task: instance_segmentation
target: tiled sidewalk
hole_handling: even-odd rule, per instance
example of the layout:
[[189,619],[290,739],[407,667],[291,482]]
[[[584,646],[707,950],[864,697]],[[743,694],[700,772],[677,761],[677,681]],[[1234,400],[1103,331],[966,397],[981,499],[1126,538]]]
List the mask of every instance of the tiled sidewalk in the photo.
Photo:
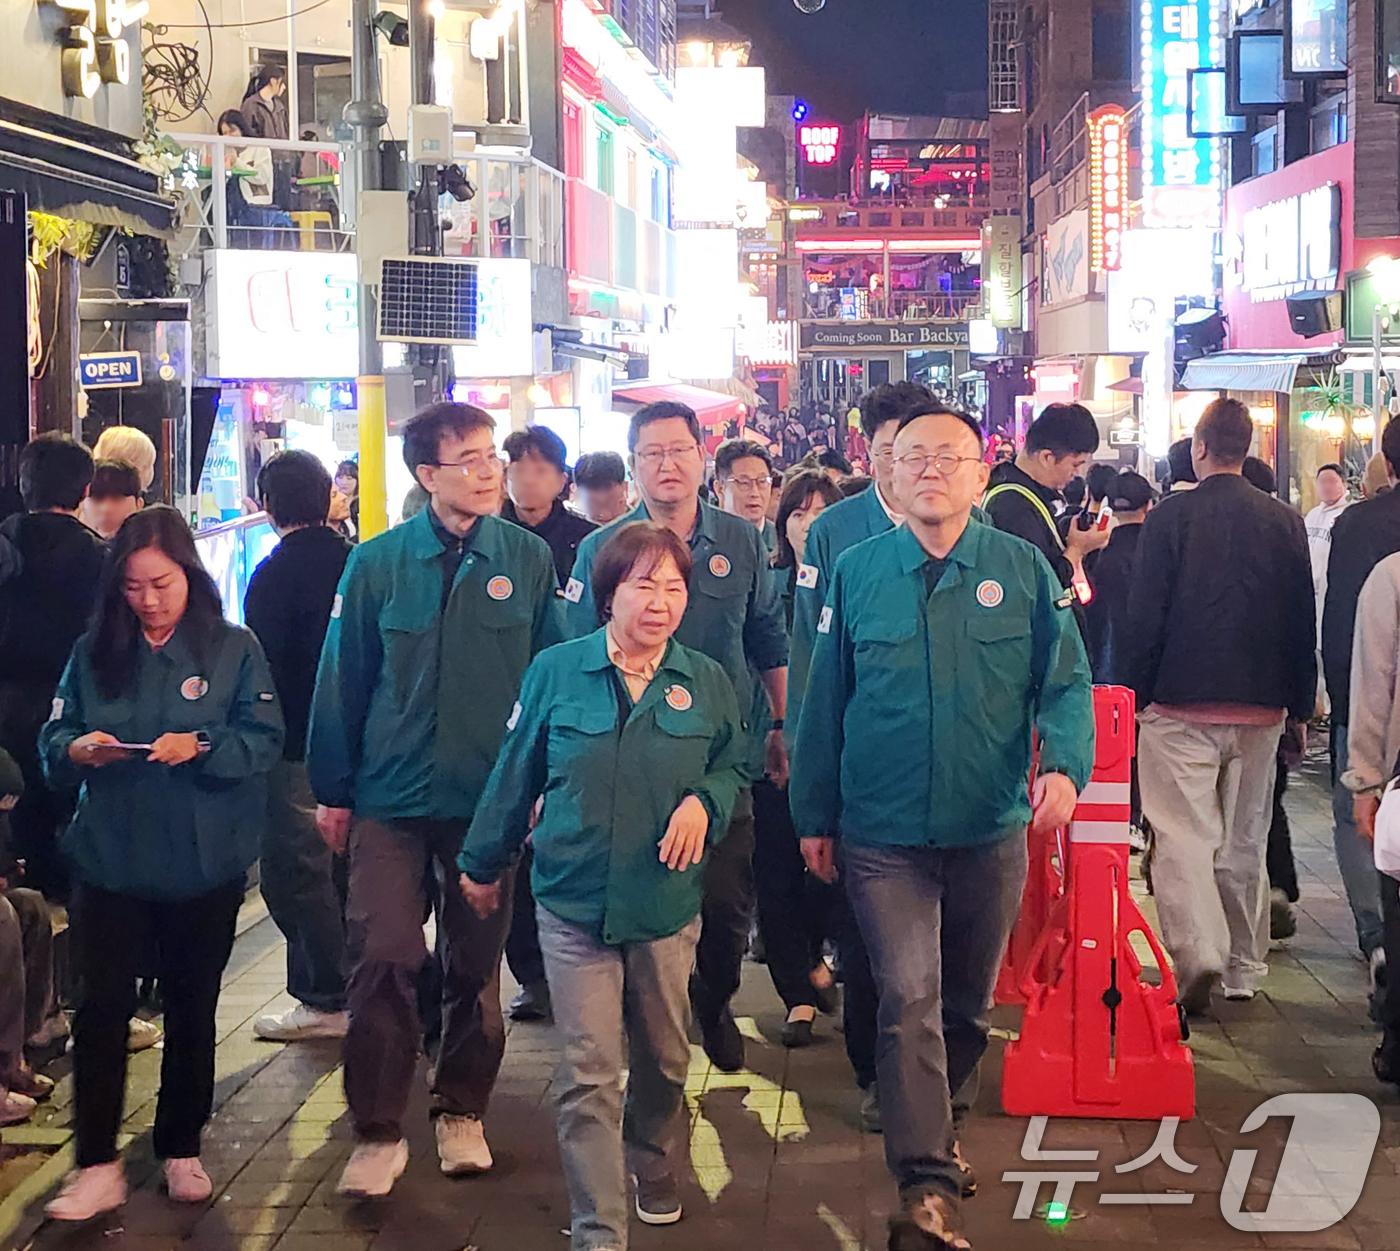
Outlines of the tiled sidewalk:
[[[1235,1247],[1400,1248],[1400,1101],[1370,1078],[1369,1056],[1375,1038],[1365,1016],[1366,971],[1353,953],[1354,934],[1332,859],[1329,810],[1314,757],[1288,796],[1304,892],[1298,935],[1274,956],[1266,993],[1249,1004],[1217,1004],[1194,1032],[1199,1116],[1176,1133],[1177,1149],[1197,1170],[1187,1176],[1159,1162],[1122,1176],[1113,1170],[1151,1146],[1156,1125],[1055,1120],[1044,1135],[1045,1148],[1098,1150],[1098,1161],[1036,1166],[1020,1158],[1027,1123],[1001,1116],[997,1095],[1001,1042],[993,1043],[965,1148],[983,1183],[966,1212],[977,1249],[1153,1245],[1185,1251]],[[216,1183],[216,1200],[206,1208],[176,1209],[155,1189],[149,1137],[159,1052],[133,1057],[126,1159],[136,1190],[121,1214],[76,1230],[44,1225],[36,1193],[64,1167],[72,1084],[67,1079],[35,1125],[5,1133],[7,1159],[0,1166],[0,1245],[79,1251],[307,1251],[374,1247],[378,1251],[567,1251],[567,1211],[546,1091],[557,1053],[553,1031],[545,1026],[514,1026],[487,1128],[498,1166],[490,1176],[449,1182],[438,1173],[421,1090],[412,1117],[410,1169],[389,1202],[352,1204],[333,1195],[334,1182],[350,1148],[334,1044],[281,1046],[254,1041],[249,1023],[264,1010],[286,1006],[281,938],[265,920],[240,937],[221,1004],[218,1105],[204,1158]],[[749,1020],[751,1073],[713,1074],[697,1048],[687,1093],[692,1113],[691,1174],[685,1180],[686,1219],[672,1229],[633,1229],[637,1251],[762,1251],[854,1251],[884,1247],[884,1220],[894,1200],[878,1138],[858,1132],[858,1100],[835,1026],[823,1019],[818,1046],[787,1053],[776,1041],[782,1018],[764,968],[750,964],[738,1004]],[[1235,1231],[1222,1219],[1219,1192],[1234,1150],[1258,1149],[1245,1207],[1265,1207],[1290,1121],[1276,1117],[1251,1135],[1239,1134],[1246,1115],[1272,1094],[1333,1091],[1364,1093],[1382,1110],[1381,1137],[1364,1191],[1345,1223],[1315,1234]],[[1020,1186],[1002,1181],[1003,1171],[1040,1168],[1099,1171],[1099,1181],[1075,1188],[1064,1224],[1012,1219]],[[1114,1192],[1195,1195],[1194,1201],[1163,1206],[1102,1205],[1099,1196]],[[1016,1015],[999,1011],[998,1025],[1013,1029]]]

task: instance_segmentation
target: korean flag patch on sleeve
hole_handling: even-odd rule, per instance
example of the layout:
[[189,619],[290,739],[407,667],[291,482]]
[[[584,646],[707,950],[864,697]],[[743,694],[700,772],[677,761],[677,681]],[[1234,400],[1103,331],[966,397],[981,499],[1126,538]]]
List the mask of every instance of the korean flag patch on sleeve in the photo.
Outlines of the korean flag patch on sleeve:
[[815,589],[818,583],[819,571],[817,567],[806,564],[800,564],[798,570],[796,581],[797,586],[806,589]]
[[580,602],[584,589],[584,585],[580,580],[571,577],[568,581],[563,592],[563,598],[567,601],[576,604]]
[[522,706],[518,701],[514,704],[512,712],[506,724],[507,731],[513,731],[518,723],[522,712]]
[[343,609],[343,595],[338,593],[334,597],[330,615],[331,619],[340,619]]
[[833,610],[831,606],[824,606],[820,613],[817,626],[817,632],[821,634],[829,634],[831,629]]

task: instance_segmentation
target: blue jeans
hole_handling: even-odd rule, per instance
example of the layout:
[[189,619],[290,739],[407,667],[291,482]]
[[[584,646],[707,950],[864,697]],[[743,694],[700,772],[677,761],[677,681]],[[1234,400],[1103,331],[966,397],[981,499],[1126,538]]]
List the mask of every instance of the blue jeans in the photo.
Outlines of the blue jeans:
[[847,885],[879,992],[877,1064],[887,1165],[905,1199],[935,1191],[957,1203],[960,1193],[959,1173],[953,1158],[954,1127],[950,1090],[958,1091],[974,1072],[985,1050],[996,975],[1019,907],[1027,870],[1026,836],[1019,833],[992,844],[965,848],[844,846]]
[[1332,802],[1335,825],[1334,846],[1345,891],[1354,917],[1359,947],[1363,955],[1369,959],[1371,952],[1382,945],[1383,929],[1379,889],[1372,842],[1360,834],[1353,819],[1353,794],[1340,781],[1347,767],[1347,726],[1334,724],[1332,728]]
[[[538,905],[538,930],[557,1028],[565,1050],[554,1080],[558,1142],[572,1208],[572,1251],[626,1250],[628,1239],[628,1208],[625,1172],[653,1181],[678,1172],[687,1143],[684,1092],[690,1059],[688,982],[702,923],[698,916],[677,934],[648,942],[606,945],[585,928],[565,921]],[[623,1092],[623,1070],[627,1072],[625,1107]]]
[[319,836],[315,824],[316,801],[310,789],[305,762],[278,761],[269,776],[269,810],[261,847],[260,889],[270,914],[287,941],[287,989],[291,995],[311,1008],[327,1012],[343,1011],[346,997],[345,884],[345,859],[334,855]]

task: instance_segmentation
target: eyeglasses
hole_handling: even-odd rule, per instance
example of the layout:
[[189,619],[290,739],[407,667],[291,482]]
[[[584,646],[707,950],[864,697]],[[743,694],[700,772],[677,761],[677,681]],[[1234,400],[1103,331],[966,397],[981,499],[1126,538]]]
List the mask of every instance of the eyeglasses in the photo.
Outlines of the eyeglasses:
[[771,476],[763,476],[752,478],[729,477],[723,480],[725,484],[737,490],[749,491],[758,490],[770,486],[773,480]]
[[895,458],[895,462],[916,477],[923,475],[931,463],[941,476],[950,477],[963,463],[980,462],[981,457],[966,457],[947,454],[928,455],[921,453],[909,453],[901,457]]
[[494,472],[500,468],[503,462],[501,457],[496,452],[472,454],[458,462],[431,462],[435,467],[445,469],[459,469],[464,475]]
[[636,459],[650,467],[659,467],[668,459],[675,464],[683,464],[699,451],[699,444],[690,444],[664,448],[652,449],[635,452]]
[[874,459],[885,465],[893,464],[894,458],[894,450],[892,444],[873,453]]

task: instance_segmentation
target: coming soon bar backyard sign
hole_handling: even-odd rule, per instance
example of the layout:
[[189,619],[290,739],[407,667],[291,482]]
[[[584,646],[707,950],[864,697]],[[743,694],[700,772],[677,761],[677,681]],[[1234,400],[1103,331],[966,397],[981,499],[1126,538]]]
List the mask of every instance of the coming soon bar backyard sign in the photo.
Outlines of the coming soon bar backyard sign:
[[1139,7],[1142,105],[1141,148],[1144,224],[1153,227],[1219,226],[1221,206],[1221,149],[1218,139],[1192,137],[1188,131],[1188,70],[1223,65],[1224,48],[1223,13],[1219,0],[1190,0],[1186,3],[1145,0]]

